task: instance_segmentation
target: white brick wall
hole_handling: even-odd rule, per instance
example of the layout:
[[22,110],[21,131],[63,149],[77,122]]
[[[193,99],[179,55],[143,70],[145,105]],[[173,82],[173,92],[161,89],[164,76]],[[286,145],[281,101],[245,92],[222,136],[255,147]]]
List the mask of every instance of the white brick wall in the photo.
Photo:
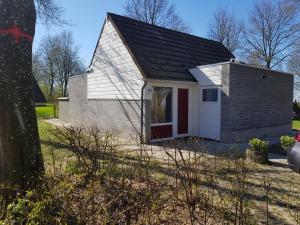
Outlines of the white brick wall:
[[92,62],[92,67],[95,71],[88,75],[87,84],[87,97],[90,99],[117,99],[140,100],[141,96],[141,89],[143,85],[142,75],[117,32],[110,21],[107,20],[104,26],[104,28]]
[[69,101],[59,101],[59,118],[63,121],[77,126],[88,127],[97,127],[105,130],[114,131],[127,138],[131,137],[135,138],[140,135],[140,117],[141,109],[140,100],[122,100],[100,99],[92,99],[88,100],[86,96],[87,80],[87,75],[83,75],[79,76],[71,77],[69,84]]

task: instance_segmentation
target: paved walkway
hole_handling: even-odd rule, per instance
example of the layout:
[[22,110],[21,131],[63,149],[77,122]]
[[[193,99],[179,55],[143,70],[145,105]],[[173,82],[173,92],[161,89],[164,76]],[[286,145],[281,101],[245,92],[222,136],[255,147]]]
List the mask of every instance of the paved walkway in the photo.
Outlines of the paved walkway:
[[50,125],[61,127],[66,126],[70,126],[70,124],[62,121],[58,119],[54,118],[52,119],[45,119],[42,121],[49,123],[47,124],[52,124]]
[[274,165],[281,166],[285,168],[288,168],[287,158],[288,157],[277,154],[273,153],[269,153],[269,161]]

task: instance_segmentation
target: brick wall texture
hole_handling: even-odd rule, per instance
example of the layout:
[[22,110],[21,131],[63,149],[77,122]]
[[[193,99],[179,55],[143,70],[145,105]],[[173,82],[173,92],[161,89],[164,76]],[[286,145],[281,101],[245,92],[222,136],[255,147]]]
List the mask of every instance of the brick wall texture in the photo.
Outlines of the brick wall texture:
[[253,137],[264,137],[280,135],[291,131],[293,92],[293,75],[267,70],[231,63],[223,65],[222,88],[221,125],[221,138],[223,142],[245,141]]
[[69,87],[69,101],[59,101],[59,118],[63,121],[77,126],[92,127],[98,127],[107,130],[112,130],[124,136],[135,138],[140,135],[140,120],[141,106],[140,101],[136,100],[99,99],[87,99],[87,76],[85,75],[70,78]]

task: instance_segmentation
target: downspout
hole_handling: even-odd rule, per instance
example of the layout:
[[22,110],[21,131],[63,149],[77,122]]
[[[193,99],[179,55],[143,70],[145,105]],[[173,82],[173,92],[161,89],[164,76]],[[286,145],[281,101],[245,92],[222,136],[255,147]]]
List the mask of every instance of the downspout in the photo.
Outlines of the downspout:
[[147,81],[144,80],[144,83],[141,90],[141,115],[140,120],[141,126],[140,141],[142,144],[144,141],[144,90],[147,84]]

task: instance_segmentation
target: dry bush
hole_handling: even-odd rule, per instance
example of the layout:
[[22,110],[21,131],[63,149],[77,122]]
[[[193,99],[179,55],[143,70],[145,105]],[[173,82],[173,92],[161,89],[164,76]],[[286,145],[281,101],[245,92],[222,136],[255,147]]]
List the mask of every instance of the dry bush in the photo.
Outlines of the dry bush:
[[[249,180],[250,172],[249,165],[240,153],[233,152],[220,156],[206,154],[206,149],[200,139],[179,140],[169,143],[164,147],[166,157],[158,159],[153,146],[138,144],[135,149],[124,149],[117,134],[94,128],[85,128],[65,127],[51,130],[51,140],[49,140],[52,159],[45,178],[45,188],[31,191],[29,195],[19,196],[9,203],[10,209],[0,197],[0,221],[24,221],[30,224],[151,224],[175,224],[208,225],[229,224],[240,225],[261,224],[259,220],[263,220],[263,224],[269,224],[269,206],[271,186],[271,181],[266,173],[263,185],[265,192],[265,210],[264,217],[257,218],[252,197],[248,195],[251,191]],[[63,160],[57,160],[57,147],[58,143],[73,152],[73,156],[68,156]],[[290,211],[299,225],[299,212],[291,203]]]
[[182,143],[172,143],[173,150],[166,150],[166,153],[174,164],[173,175],[173,182],[172,191],[176,199],[178,204],[182,206],[188,213],[190,224],[240,224],[254,224],[258,221],[255,216],[251,211],[251,200],[246,196],[249,189],[248,183],[249,171],[246,163],[240,153],[232,151],[224,157],[210,156],[204,153],[203,145],[199,143],[195,144],[195,140],[192,140],[193,143],[186,142],[187,146],[193,147],[187,152],[182,149]]
[[204,208],[204,221],[205,225],[208,220],[208,209],[210,208],[209,199],[210,198],[209,193],[198,187],[202,181],[202,174],[198,173],[204,167],[201,167],[201,163],[203,155],[198,156],[189,154],[186,157],[180,149],[175,149],[174,154],[173,154],[168,151],[166,153],[173,161],[175,163],[174,178],[172,189],[174,196],[180,205],[186,208],[188,211],[190,222],[191,224],[195,224],[198,219],[197,216],[197,208]]
[[255,215],[251,213],[251,199],[248,198],[246,194],[250,192],[250,188],[248,184],[249,174],[249,168],[247,163],[244,158],[234,157],[232,159],[228,159],[226,164],[225,171],[232,171],[223,174],[223,179],[228,180],[227,186],[229,201],[227,206],[230,211],[229,212],[231,216],[230,220],[234,224],[242,225],[247,224],[256,224],[256,220]]
[[[63,128],[57,128],[51,132],[56,141],[68,145],[70,149],[76,156],[75,165],[83,167],[80,173],[76,176],[69,177],[58,184],[54,185],[54,189],[60,197],[67,204],[63,208],[68,208],[77,218],[77,220],[85,224],[96,224],[101,222],[101,224],[132,224],[136,223],[151,224],[161,224],[160,216],[167,200],[163,193],[167,187],[166,182],[163,178],[159,178],[155,176],[156,164],[151,153],[146,152],[145,145],[139,145],[138,155],[132,155],[124,154],[124,151],[118,151],[120,145],[120,141],[117,136],[113,133],[94,128],[85,128],[65,127]],[[93,177],[84,175],[88,175],[93,174]]]
[[56,139],[61,143],[69,147],[72,152],[76,155],[77,159],[79,165],[83,166],[86,172],[90,175],[100,171],[104,166],[110,166],[110,163],[114,162],[115,153],[120,145],[120,141],[117,134],[113,132],[108,131],[104,131],[98,128],[89,128],[68,126],[67,127],[59,128],[58,127],[51,131],[52,136]]

